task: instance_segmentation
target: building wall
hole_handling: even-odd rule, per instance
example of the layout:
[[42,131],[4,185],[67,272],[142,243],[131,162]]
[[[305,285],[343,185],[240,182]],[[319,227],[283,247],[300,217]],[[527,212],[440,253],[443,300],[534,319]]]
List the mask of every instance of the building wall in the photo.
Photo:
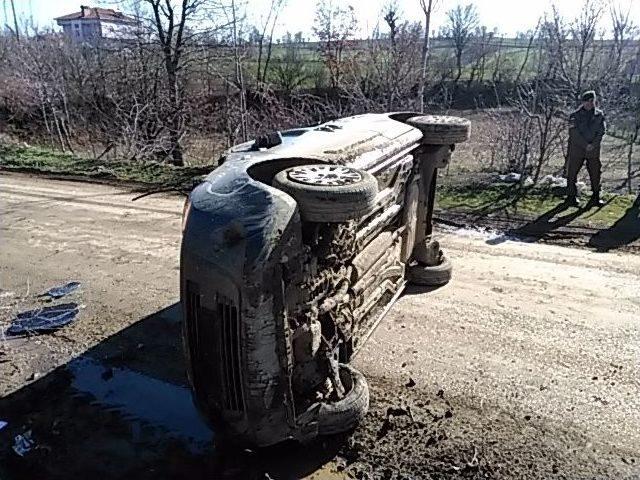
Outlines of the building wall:
[[128,24],[123,24],[112,22],[101,22],[101,34],[103,38],[116,39],[129,39],[134,37],[135,31],[135,26]]
[[125,39],[130,38],[134,35],[135,28],[128,24],[124,24],[94,19],[86,20],[80,20],[58,21],[58,24],[62,26],[64,34],[71,38],[72,40],[80,42],[93,40],[97,38],[120,39]]

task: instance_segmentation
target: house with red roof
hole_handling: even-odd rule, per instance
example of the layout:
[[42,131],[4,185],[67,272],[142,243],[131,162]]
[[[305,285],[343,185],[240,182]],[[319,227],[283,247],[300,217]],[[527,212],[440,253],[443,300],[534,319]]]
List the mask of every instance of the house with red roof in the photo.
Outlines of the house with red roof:
[[135,28],[138,24],[138,20],[113,9],[92,7],[81,5],[79,12],[74,13],[55,18],[58,25],[62,26],[65,35],[75,41],[81,42],[94,41],[98,39],[131,39],[135,32]]

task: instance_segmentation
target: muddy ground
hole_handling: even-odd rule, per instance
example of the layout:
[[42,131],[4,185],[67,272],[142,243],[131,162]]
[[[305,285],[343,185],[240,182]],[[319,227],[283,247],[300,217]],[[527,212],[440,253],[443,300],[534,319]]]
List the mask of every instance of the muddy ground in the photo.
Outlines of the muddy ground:
[[[450,227],[441,238],[456,268],[453,282],[435,291],[408,289],[357,357],[355,364],[368,377],[372,393],[371,413],[353,435],[324,439],[307,446],[283,445],[264,451],[228,451],[195,412],[185,380],[179,340],[178,269],[181,199],[157,195],[132,203],[133,193],[113,187],[1,174],[0,181],[1,222],[0,227],[0,326],[3,332],[15,313],[47,304],[38,294],[54,285],[71,280],[83,282],[81,290],[58,302],[75,301],[83,306],[77,321],[56,333],[28,338],[1,338],[0,347],[0,422],[0,479],[39,478],[304,478],[638,478],[640,472],[640,255],[611,248],[608,253],[514,240],[510,237]],[[35,444],[23,457],[12,450],[16,436],[30,431]]]

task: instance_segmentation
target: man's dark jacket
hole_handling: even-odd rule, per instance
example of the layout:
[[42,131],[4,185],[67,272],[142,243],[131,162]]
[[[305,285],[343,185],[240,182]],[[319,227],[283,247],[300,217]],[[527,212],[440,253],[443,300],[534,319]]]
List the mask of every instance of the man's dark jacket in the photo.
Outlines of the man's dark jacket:
[[[601,140],[606,132],[606,126],[604,114],[601,110],[597,109],[587,110],[581,107],[570,114],[569,157],[580,158],[599,157]],[[587,151],[587,144],[591,144],[593,148],[591,151]]]

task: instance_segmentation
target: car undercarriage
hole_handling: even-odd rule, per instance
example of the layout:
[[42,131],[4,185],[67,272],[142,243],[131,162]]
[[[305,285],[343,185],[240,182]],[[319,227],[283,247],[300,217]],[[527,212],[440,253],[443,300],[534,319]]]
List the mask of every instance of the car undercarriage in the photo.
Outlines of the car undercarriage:
[[196,405],[220,434],[243,443],[267,445],[291,438],[300,440],[352,429],[367,411],[369,399],[366,379],[348,364],[409,281],[430,285],[446,284],[451,274],[450,264],[430,234],[437,169],[448,164],[454,144],[468,137],[468,123],[448,117],[420,117],[415,114],[370,114],[338,120],[319,126],[276,134],[231,148],[223,164],[191,193],[186,211],[181,260],[181,279],[185,349]]

